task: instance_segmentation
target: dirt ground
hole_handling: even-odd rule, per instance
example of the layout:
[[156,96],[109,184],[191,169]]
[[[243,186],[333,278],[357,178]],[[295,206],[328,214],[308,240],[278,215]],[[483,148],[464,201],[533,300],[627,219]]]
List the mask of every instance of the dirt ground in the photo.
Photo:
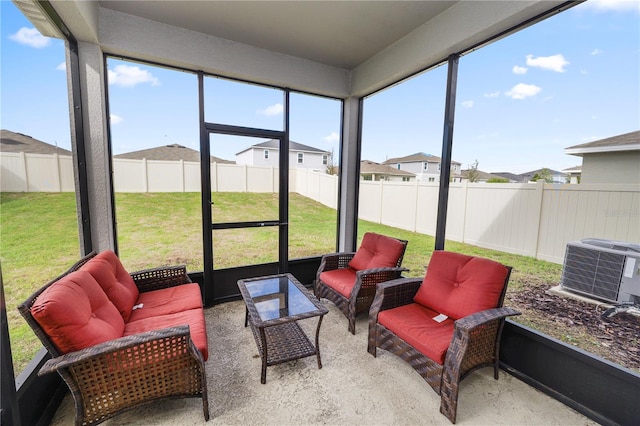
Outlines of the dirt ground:
[[515,321],[536,329],[555,338],[578,347],[627,368],[640,372],[640,317],[626,313],[619,313],[609,318],[603,318],[602,315],[608,307],[589,303],[549,293],[550,285],[542,284],[529,287],[526,291],[507,294],[507,305],[524,312],[522,316],[514,317]]

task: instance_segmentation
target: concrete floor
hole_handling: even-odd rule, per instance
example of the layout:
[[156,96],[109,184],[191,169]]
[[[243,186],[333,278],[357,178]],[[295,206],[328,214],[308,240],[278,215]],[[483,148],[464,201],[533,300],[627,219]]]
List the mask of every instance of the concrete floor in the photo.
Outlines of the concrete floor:
[[[347,332],[347,320],[330,302],[326,302],[329,310],[321,325],[320,344],[323,368],[318,370],[315,356],[267,368],[267,384],[260,384],[260,360],[251,330],[244,328],[244,304],[239,301],[224,304],[206,310],[210,355],[206,365],[211,419],[205,423],[200,399],[183,399],[163,401],[124,413],[104,423],[110,425],[341,425],[351,424],[372,425],[451,425],[439,411],[440,398],[410,366],[392,354],[379,349],[377,359],[367,353],[367,317],[358,318],[355,337]],[[502,371],[499,380],[493,380],[492,369],[486,368],[475,372],[465,379],[460,386],[457,425],[596,425],[591,420]],[[74,420],[73,400],[67,395],[51,425],[72,425]],[[313,332],[317,319],[302,321],[303,328]]]

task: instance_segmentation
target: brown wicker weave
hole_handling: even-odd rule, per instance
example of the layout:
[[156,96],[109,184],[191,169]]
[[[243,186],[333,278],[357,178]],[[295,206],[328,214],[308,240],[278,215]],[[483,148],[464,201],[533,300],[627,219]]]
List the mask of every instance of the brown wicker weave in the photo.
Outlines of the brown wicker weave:
[[356,272],[356,282],[348,299],[320,280],[320,273],[327,271],[346,268],[356,252],[342,252],[324,255],[316,275],[314,291],[318,299],[325,298],[333,302],[348,319],[348,330],[355,335],[355,320],[358,315],[368,311],[373,301],[378,283],[400,278],[402,273],[409,270],[401,267],[408,241],[404,240],[399,240],[403,245],[403,250],[395,267],[389,267],[361,270]]
[[456,419],[459,382],[476,369],[487,366],[493,366],[495,379],[498,379],[500,337],[506,316],[520,315],[520,312],[502,306],[511,270],[508,266],[509,271],[507,275],[497,308],[472,314],[455,322],[454,334],[446,355],[444,365],[440,365],[415,349],[405,341],[378,323],[378,314],[382,311],[411,303],[422,282],[422,278],[403,278],[380,284],[370,310],[369,323],[368,352],[375,356],[378,347],[393,353],[410,364],[441,397],[440,412],[454,424]]
[[[100,423],[124,411],[145,405],[162,398],[196,397],[202,398],[205,420],[209,419],[206,377],[203,357],[190,338],[188,325],[142,333],[117,339],[67,354],[61,354],[38,323],[31,315],[30,309],[43,291],[68,274],[77,270],[97,253],[93,252],[84,257],[67,271],[37,291],[17,308],[54,358],[46,362],[38,374],[42,375],[57,371],[67,384],[74,398],[76,413],[76,425],[92,425]],[[158,268],[130,274],[141,292],[169,287],[190,282],[185,266]]]
[[[319,346],[319,334],[323,317],[328,313],[328,309],[320,302],[315,299],[311,293],[290,273],[239,280],[237,284],[246,306],[245,326],[250,325],[262,361],[261,376],[261,383],[265,385],[267,367],[306,357],[316,355],[318,368],[322,368],[321,358]],[[287,310],[281,310],[281,317],[265,320],[261,319],[260,313],[256,307],[254,299],[247,288],[247,283],[258,283],[281,277],[287,278],[310,303],[313,308],[291,316]],[[315,334],[315,345],[300,326],[298,321],[319,316]]]

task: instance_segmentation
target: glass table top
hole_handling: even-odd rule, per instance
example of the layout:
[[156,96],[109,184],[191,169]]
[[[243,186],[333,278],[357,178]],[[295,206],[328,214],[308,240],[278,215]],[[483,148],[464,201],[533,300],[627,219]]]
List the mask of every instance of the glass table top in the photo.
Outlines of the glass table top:
[[314,303],[301,289],[301,285],[292,281],[289,276],[283,275],[254,280],[244,281],[244,284],[262,321],[267,321],[275,319],[291,317],[324,310],[325,308]]

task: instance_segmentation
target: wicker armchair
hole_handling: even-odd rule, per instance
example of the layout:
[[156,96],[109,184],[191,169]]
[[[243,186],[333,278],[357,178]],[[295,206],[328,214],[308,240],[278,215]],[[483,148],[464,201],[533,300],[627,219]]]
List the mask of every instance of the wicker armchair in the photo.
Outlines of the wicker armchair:
[[[511,269],[493,261],[447,252],[434,252],[424,280],[420,278],[403,278],[380,284],[370,310],[369,325],[368,352],[375,357],[377,348],[386,350],[398,356],[410,364],[441,397],[440,412],[455,424],[456,418],[459,382],[476,369],[487,366],[494,367],[494,378],[498,379],[500,337],[506,316],[521,314],[510,308],[502,307]],[[462,300],[471,294],[484,300],[479,304]],[[437,321],[435,316],[448,312],[448,318],[443,320],[444,314]],[[439,300],[429,299],[429,293],[434,293]],[[453,304],[446,307],[445,298]],[[474,269],[478,269],[478,275],[474,274]]]
[[[74,399],[76,412],[75,425],[96,425],[124,411],[144,405],[163,398],[202,397],[205,420],[209,420],[209,413],[206,378],[203,355],[191,339],[189,325],[183,325],[144,332],[111,340],[68,353],[62,353],[47,333],[33,316],[31,310],[40,295],[63,278],[78,270],[97,254],[93,252],[83,258],[64,273],[37,291],[17,308],[52,356],[39,371],[38,375],[58,372],[69,388]],[[156,290],[190,282],[184,266],[153,269],[132,273],[131,276],[141,292]]]
[[355,335],[355,320],[358,315],[364,312],[368,312],[375,295],[377,284],[382,282],[400,278],[403,271],[409,270],[401,266],[408,241],[402,240],[373,233],[365,233],[358,252],[343,252],[324,255],[316,275],[315,288],[315,293],[318,299],[325,298],[331,301],[344,313],[348,320],[348,330]]

